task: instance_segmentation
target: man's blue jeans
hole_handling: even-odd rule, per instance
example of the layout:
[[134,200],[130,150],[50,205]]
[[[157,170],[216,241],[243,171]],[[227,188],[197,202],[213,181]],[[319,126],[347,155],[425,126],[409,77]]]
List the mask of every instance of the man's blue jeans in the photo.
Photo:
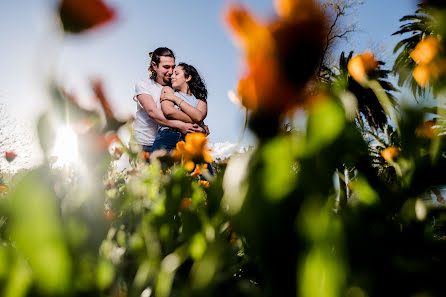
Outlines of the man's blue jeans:
[[159,130],[153,145],[153,150],[164,149],[168,151],[171,151],[172,149],[176,148],[176,144],[180,141],[184,141],[186,136],[179,132],[172,129]]

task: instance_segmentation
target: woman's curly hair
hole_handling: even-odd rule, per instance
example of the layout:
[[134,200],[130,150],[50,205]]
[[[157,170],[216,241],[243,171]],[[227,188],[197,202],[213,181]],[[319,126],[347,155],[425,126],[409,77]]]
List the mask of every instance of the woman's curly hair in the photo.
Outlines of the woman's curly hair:
[[178,66],[182,67],[183,70],[185,74],[185,78],[187,78],[191,75],[191,78],[188,83],[189,88],[192,94],[198,99],[206,102],[208,93],[204,82],[200,76],[196,68],[191,65],[184,63],[179,63]]

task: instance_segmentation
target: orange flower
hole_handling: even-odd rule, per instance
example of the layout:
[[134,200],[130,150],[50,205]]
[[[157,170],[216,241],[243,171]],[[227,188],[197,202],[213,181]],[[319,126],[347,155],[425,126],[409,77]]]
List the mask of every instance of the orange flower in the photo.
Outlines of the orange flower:
[[313,8],[313,2],[310,0],[302,0],[298,1],[294,0],[274,0],[274,7],[278,15],[283,18],[290,18],[294,17],[299,13],[305,14],[307,12],[312,10]]
[[207,141],[206,136],[202,133],[190,133],[185,136],[185,141],[178,142],[176,146],[176,150],[171,154],[174,158],[183,160],[188,165],[188,161],[192,161],[196,163],[212,162],[212,158],[210,154],[210,150],[206,148]]
[[429,121],[425,121],[416,129],[415,133],[417,137],[430,139],[434,137],[436,134],[435,127],[434,129],[435,121],[436,120],[427,120]]
[[116,216],[116,214],[111,210],[105,210],[103,214],[104,218],[108,221],[109,221],[113,220]]
[[81,33],[87,30],[93,29],[99,26],[110,22],[116,18],[116,14],[114,10],[109,7],[101,0],[61,0],[59,7],[59,14],[63,27],[64,31],[72,33]]
[[367,73],[377,68],[378,64],[374,57],[373,53],[369,52],[365,52],[364,54],[355,56],[349,61],[348,66],[348,70],[350,74],[356,81],[361,83],[365,81],[367,77]]
[[210,186],[210,185],[209,181],[201,180],[200,179],[199,184],[204,188],[209,188]]
[[418,84],[418,85],[422,87],[426,87],[427,83],[430,81],[431,77],[431,72],[429,66],[424,64],[421,64],[416,66],[413,72],[413,77]]
[[302,96],[304,86],[314,73],[320,61],[325,35],[325,21],[322,14],[313,0],[307,0],[297,1],[285,0],[276,2],[276,7],[281,18],[266,22],[261,22],[251,15],[246,9],[239,5],[229,6],[225,14],[225,20],[234,34],[237,42],[241,44],[244,52],[245,68],[244,74],[238,85],[238,93],[241,98],[242,105],[251,110],[269,114],[278,114],[283,113],[305,102],[306,96]]
[[190,171],[194,170],[195,166],[195,163],[192,161],[188,161],[184,164],[184,168],[188,171]]
[[399,151],[402,149],[393,147],[389,147],[385,149],[381,152],[382,157],[387,161],[389,162],[395,158],[398,157],[399,153]]
[[413,72],[413,77],[418,84],[422,87],[426,87],[427,84],[430,83],[435,80],[444,73],[446,72],[446,64],[444,60],[439,60],[438,62],[425,64],[420,64],[416,66]]
[[17,156],[18,155],[14,152],[12,151],[8,151],[6,152],[5,153],[5,158],[8,162],[12,162]]
[[202,175],[202,173],[201,169],[199,165],[196,165],[195,169],[194,170],[191,175],[195,177],[198,176]]
[[6,186],[2,185],[0,185],[0,193],[5,193],[9,190],[8,189]]
[[410,53],[411,58],[418,64],[426,64],[431,62],[435,57],[438,53],[440,49],[440,43],[438,39],[433,37],[429,36],[418,43],[414,50]]
[[149,159],[150,155],[150,153],[148,152],[142,152],[143,158],[145,160]]
[[182,209],[188,209],[190,206],[192,199],[190,198],[183,198],[181,202],[180,207]]

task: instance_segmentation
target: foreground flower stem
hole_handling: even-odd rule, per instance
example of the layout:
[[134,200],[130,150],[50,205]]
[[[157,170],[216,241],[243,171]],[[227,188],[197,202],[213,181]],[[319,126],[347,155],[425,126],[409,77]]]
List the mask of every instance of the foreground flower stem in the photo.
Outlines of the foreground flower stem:
[[245,108],[244,121],[243,125],[238,141],[237,145],[239,148],[244,137],[247,126],[248,120],[248,110],[249,109]]
[[394,109],[390,100],[385,92],[379,82],[375,80],[372,80],[367,82],[368,86],[372,89],[386,113],[390,118],[392,122],[394,122],[397,132],[399,136],[401,135],[397,117],[396,116],[395,109]]

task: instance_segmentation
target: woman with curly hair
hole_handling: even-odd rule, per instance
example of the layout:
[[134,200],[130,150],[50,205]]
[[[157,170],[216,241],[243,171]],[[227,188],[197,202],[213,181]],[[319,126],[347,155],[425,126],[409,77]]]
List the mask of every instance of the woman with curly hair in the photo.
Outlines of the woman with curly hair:
[[[188,123],[196,123],[205,128],[203,121],[207,114],[207,90],[204,83],[195,67],[185,63],[180,63],[175,68],[171,77],[171,82],[172,88],[167,86],[163,87],[160,98],[161,108],[166,118],[178,120]],[[176,129],[164,126],[160,126],[153,145],[153,150],[162,149],[169,151],[176,147],[176,143],[185,139],[185,135]]]

